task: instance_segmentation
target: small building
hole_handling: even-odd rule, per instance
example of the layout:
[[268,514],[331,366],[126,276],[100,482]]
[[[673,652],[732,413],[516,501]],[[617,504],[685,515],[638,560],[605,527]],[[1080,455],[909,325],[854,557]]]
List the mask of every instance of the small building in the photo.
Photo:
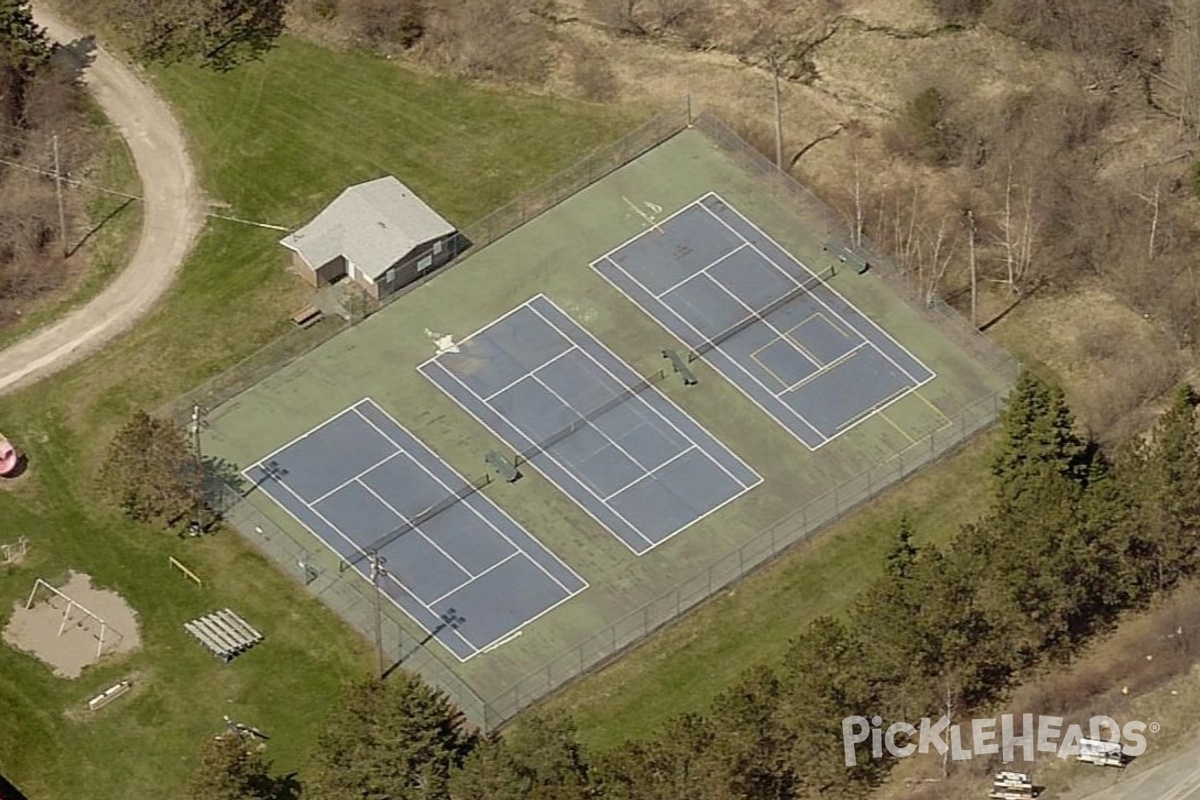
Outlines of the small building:
[[456,229],[395,177],[387,176],[347,188],[309,223],[281,240],[280,244],[294,252],[294,266],[305,280],[319,288],[348,277],[377,299],[387,296],[452,259],[463,247]]

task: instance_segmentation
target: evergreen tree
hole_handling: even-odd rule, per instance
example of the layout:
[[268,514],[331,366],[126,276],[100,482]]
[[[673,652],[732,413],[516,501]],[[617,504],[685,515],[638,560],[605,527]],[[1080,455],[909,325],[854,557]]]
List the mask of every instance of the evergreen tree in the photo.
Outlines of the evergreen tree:
[[1057,474],[1074,483],[1085,483],[1088,476],[1091,451],[1087,443],[1076,431],[1074,417],[1059,386],[1046,384],[1028,370],[1022,372],[1010,393],[1000,419],[1002,433],[999,447],[993,459],[992,471],[998,482],[997,494],[998,506],[1002,512],[1011,506],[1020,507],[1022,494],[1031,482],[1048,473]]
[[504,737],[492,736],[480,743],[453,774],[450,783],[450,794],[456,800],[573,800],[585,796],[588,785],[588,765],[581,748],[573,721],[563,713],[535,711],[521,719],[521,724]]
[[25,77],[31,77],[49,57],[51,48],[44,30],[34,22],[31,9],[28,0],[0,0],[0,61],[16,69]]
[[863,759],[852,770],[845,766],[841,724],[844,718],[857,715],[871,717],[880,712],[881,704],[875,690],[873,669],[864,656],[875,646],[858,639],[839,622],[828,616],[813,621],[807,630],[791,642],[785,661],[782,680],[783,687],[777,713],[789,735],[788,772],[795,796],[840,798],[860,796],[886,772],[887,763]]
[[916,562],[918,555],[918,550],[913,543],[913,532],[911,522],[906,514],[901,518],[897,532],[897,543],[887,557],[887,573],[901,579],[906,578]]
[[270,776],[270,764],[263,758],[260,748],[249,745],[239,734],[225,734],[206,741],[200,752],[201,762],[188,785],[185,795],[190,800],[280,800],[294,796],[287,788],[287,780],[277,781]]
[[[1022,373],[1001,416],[1001,442],[992,464],[997,483],[994,513],[973,529],[961,548],[989,582],[989,615],[1013,635],[1013,645],[1026,665],[1036,662],[1044,652],[1064,657],[1089,629],[1096,606],[1094,577],[1090,560],[1093,530],[1083,528],[1090,485],[1102,477],[1106,469],[1095,447],[1075,431],[1075,421],[1060,388],[1045,384],[1029,372]],[[1103,506],[1091,506],[1093,513]]]
[[714,736],[713,724],[708,718],[695,714],[683,714],[670,719],[652,736],[643,741],[629,742],[603,755],[594,773],[593,787],[603,800],[722,800],[726,794],[713,784],[712,747]]
[[1170,588],[1182,578],[1195,573],[1200,565],[1200,544],[1196,541],[1200,532],[1200,437],[1196,429],[1197,398],[1190,386],[1183,386],[1176,393],[1170,406],[1159,418],[1148,437],[1125,449],[1119,462],[1120,478],[1130,486],[1138,502],[1137,533],[1133,545],[1135,552],[1149,562],[1150,569],[1143,579],[1147,591],[1160,591]]
[[[915,652],[920,648],[923,635],[921,610],[925,591],[919,579],[919,567],[927,555],[913,544],[913,529],[907,517],[902,517],[896,533],[896,543],[887,556],[885,573],[860,593],[854,604],[850,626],[861,641],[870,643],[861,656],[869,673],[887,688],[880,694],[886,705],[871,712],[906,717],[924,710],[924,674]],[[828,641],[839,641],[830,627],[823,632]],[[814,637],[821,629],[813,629],[809,635]]]
[[714,736],[711,747],[714,781],[731,796],[751,800],[783,800],[792,796],[794,780],[790,764],[795,732],[783,719],[779,713],[783,690],[777,675],[767,667],[754,667],[745,671],[736,683],[716,698],[712,712]]
[[325,800],[437,800],[448,797],[447,785],[452,769],[460,765],[475,740],[464,731],[462,714],[451,705],[444,694],[428,686],[415,676],[399,671],[384,681],[372,678],[349,686],[339,706],[331,713],[319,735],[311,773],[306,782],[307,795]]

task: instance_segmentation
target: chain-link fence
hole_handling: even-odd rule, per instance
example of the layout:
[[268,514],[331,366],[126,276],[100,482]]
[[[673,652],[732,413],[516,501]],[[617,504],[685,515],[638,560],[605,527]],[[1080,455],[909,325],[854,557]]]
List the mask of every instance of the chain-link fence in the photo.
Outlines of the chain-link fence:
[[961,346],[983,365],[1004,376],[1016,376],[1017,364],[1005,350],[977,330],[958,312],[939,298],[926,299],[901,268],[864,235],[859,243],[852,243],[852,224],[827,205],[801,184],[752,147],[711,111],[705,110],[693,120],[692,126],[702,133],[749,174],[755,176],[763,190],[786,207],[800,214],[811,225],[813,234],[822,235],[827,241],[848,247],[868,262],[873,273],[879,275],[900,296],[953,341]]
[[[292,532],[275,522],[228,484],[222,483],[217,487],[224,518],[288,574],[305,584],[308,590],[370,641],[375,637],[375,600],[373,587],[358,574],[339,569],[341,565],[330,553],[308,549],[320,543],[305,532]],[[380,616],[385,669],[399,666],[419,673],[429,683],[445,692],[473,723],[485,729],[492,729],[502,721],[495,717],[488,704],[449,668],[430,654],[426,646],[430,637],[420,638],[408,634],[389,611]]]
[[488,699],[488,720],[507,720],[532,703],[672,621],[812,534],[954,448],[991,425],[1003,403],[1003,396],[999,393],[984,398],[963,409],[949,424],[900,453],[804,504],[748,541],[714,561],[709,567],[684,579],[667,592],[526,676],[502,693]]
[[[945,409],[948,423],[897,454],[810,501],[647,604],[587,638],[503,690],[482,696],[432,654],[424,641],[406,634],[395,620],[384,615],[383,646],[391,658],[446,692],[473,722],[490,731],[532,703],[624,650],[840,517],[992,425],[1001,409],[1005,392],[996,392],[958,409]],[[486,245],[683,130],[689,122],[749,173],[759,178],[764,191],[809,222],[814,233],[840,243],[848,239],[846,221],[746,143],[710,111],[691,120],[690,107],[658,116],[621,140],[464,230],[476,247]],[[370,584],[350,572],[343,575],[331,553],[307,551],[317,541],[297,530],[295,538],[232,488],[222,485],[229,521],[353,626],[372,639],[375,633],[374,601]],[[940,330],[1000,377],[1015,377],[1017,366],[1013,359],[941,300],[927,303],[898,267],[866,240],[854,248],[892,288]],[[171,405],[175,416],[186,415],[195,401],[213,408],[338,332],[332,329],[301,342],[302,331],[285,338]]]
[[[614,142],[599,149],[540,185],[519,195],[510,202],[461,230],[459,238],[467,243],[464,252],[446,265],[377,303],[363,296],[354,297],[351,322],[358,322],[469,257],[471,253],[507,234],[687,128],[691,117],[691,101],[664,110]],[[211,409],[232,398],[338,334],[348,325],[336,316],[327,318],[307,330],[295,329],[273,341],[238,364],[164,406],[157,414],[184,425],[195,404]]]
[[[1003,394],[995,393],[964,408],[947,423],[907,449],[809,501],[736,548],[715,559],[710,566],[680,581],[675,587],[533,671],[504,690],[484,698],[425,648],[432,636],[420,639],[405,633],[393,618],[383,615],[383,641],[387,664],[400,664],[447,693],[472,722],[490,731],[539,699],[629,647],[823,528],[992,425],[1003,403]],[[228,486],[222,485],[226,519],[287,572],[306,583],[309,590],[370,640],[375,636],[374,600],[370,584],[354,573],[343,573],[331,555],[316,553]],[[311,547],[315,540],[301,533]]]

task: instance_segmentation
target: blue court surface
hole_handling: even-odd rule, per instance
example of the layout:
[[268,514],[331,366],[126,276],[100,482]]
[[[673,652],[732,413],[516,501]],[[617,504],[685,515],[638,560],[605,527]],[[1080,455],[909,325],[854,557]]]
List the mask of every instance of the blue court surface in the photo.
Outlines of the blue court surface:
[[586,588],[586,582],[453,469],[370,400],[364,399],[244,471],[245,476],[366,578],[371,576],[366,553],[375,548],[385,560],[384,594],[462,661],[515,636],[521,627]]
[[419,367],[422,373],[580,505],[637,555],[643,554],[762,482],[759,476],[713,436],[549,300],[540,294]]
[[743,392],[812,450],[820,447],[935,377],[933,371],[718,195],[709,193],[591,264],[596,271]]

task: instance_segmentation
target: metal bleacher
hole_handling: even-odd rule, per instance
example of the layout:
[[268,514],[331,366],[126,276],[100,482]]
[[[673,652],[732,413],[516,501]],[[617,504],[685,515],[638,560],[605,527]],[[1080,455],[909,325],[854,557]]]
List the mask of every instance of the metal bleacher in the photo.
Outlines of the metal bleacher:
[[226,663],[263,640],[264,636],[247,623],[238,614],[227,608],[209,614],[184,624],[184,628],[212,653]]

